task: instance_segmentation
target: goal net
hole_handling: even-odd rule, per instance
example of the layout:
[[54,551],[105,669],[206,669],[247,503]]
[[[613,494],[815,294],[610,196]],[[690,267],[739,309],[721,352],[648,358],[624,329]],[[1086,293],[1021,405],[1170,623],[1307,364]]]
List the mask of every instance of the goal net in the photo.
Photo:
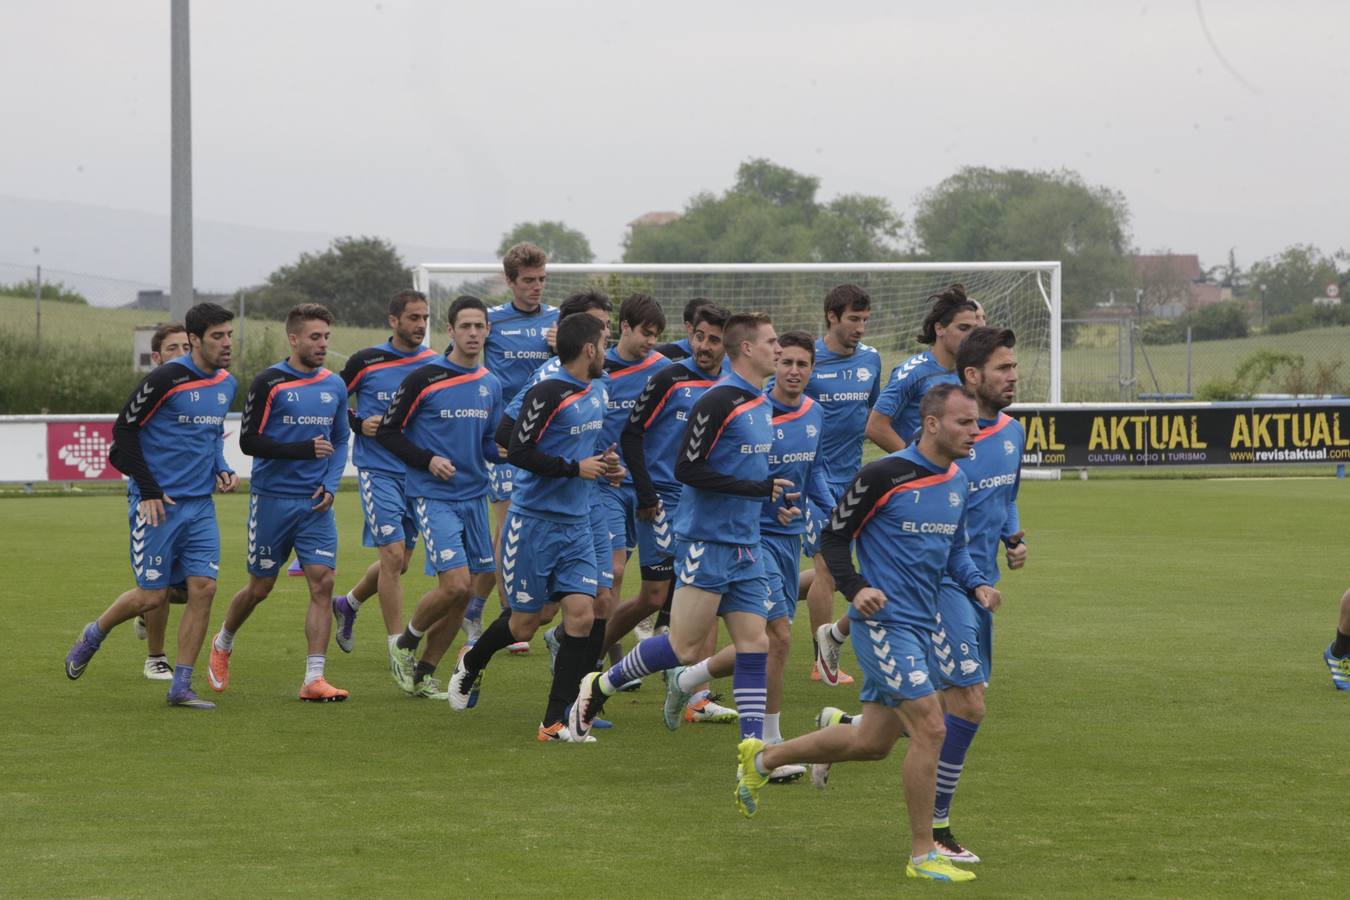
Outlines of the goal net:
[[[984,306],[989,324],[1013,329],[1017,333],[1021,403],[1059,402],[1060,263],[1056,262],[1000,263],[761,264],[549,264],[545,302],[555,306],[575,291],[599,287],[618,305],[632,292],[650,293],[663,307],[668,323],[665,341],[683,337],[682,310],[687,300],[701,295],[734,312],[764,311],[771,316],[778,332],[800,328],[818,336],[823,330],[823,299],[832,287],[848,281],[859,285],[871,294],[873,305],[864,342],[879,349],[886,372],[922,348],[915,339],[927,310],[927,298],[955,282],[964,283],[970,296]],[[476,264],[422,264],[415,271],[417,287],[429,296],[434,321],[442,328],[450,301],[462,294],[478,296],[490,305],[508,301],[511,296],[499,262]]]

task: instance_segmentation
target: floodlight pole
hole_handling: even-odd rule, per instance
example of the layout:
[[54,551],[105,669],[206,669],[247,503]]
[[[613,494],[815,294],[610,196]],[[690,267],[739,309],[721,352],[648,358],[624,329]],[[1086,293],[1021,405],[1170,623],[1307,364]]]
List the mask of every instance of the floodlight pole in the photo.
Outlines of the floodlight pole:
[[192,177],[189,0],[171,0],[171,245],[170,310],[173,321],[182,322],[193,301]]

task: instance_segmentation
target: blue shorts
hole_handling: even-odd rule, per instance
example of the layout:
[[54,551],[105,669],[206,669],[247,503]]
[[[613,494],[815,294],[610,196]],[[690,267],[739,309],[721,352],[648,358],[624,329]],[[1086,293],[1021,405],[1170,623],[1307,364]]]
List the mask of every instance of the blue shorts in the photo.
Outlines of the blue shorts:
[[174,504],[164,504],[165,520],[153,528],[138,515],[138,498],[129,497],[128,517],[130,528],[129,556],[138,587],[151,590],[166,589],[172,584],[189,577],[218,578],[220,545],[214,504],[210,496],[195,498],[181,498]]
[[467,566],[473,574],[493,571],[495,567],[491,533],[488,526],[487,505],[482,497],[464,501],[455,501],[419,497],[412,500],[417,525],[425,546],[425,574],[432,575]]
[[806,526],[803,542],[803,554],[808,558],[814,558],[820,551],[820,541],[821,533],[833,512],[833,508],[851,482],[834,483],[829,481],[827,485],[832,503],[831,508],[823,509],[808,499],[805,508]]
[[492,463],[486,463],[489,476],[489,497],[491,502],[498,502],[510,499],[514,484],[519,476],[519,471],[516,467],[504,462]]
[[944,580],[940,588],[938,598],[938,630],[932,636],[931,674],[941,687],[967,687],[988,682],[992,665],[992,648],[993,614],[981,605],[955,583]]
[[319,564],[335,569],[338,541],[335,519],[332,507],[319,513],[311,509],[317,501],[311,497],[285,497],[255,493],[249,495],[247,571],[256,577],[275,577],[286,564],[293,548],[301,566]]
[[765,573],[769,587],[769,597],[773,604],[767,615],[769,621],[787,617],[790,623],[795,617],[798,600],[802,536],[761,533],[761,544]]
[[759,546],[748,546],[708,541],[686,541],[677,539],[677,587],[688,586],[721,595],[717,615],[744,612],[767,618],[774,605],[765,571],[764,554]]
[[[670,558],[673,544],[670,524],[673,520],[663,507],[658,522],[648,523],[639,521],[636,516],[637,502],[635,490],[631,483],[616,488],[605,485],[600,486],[600,496],[609,516],[609,529],[612,535],[612,550],[638,550],[639,560],[643,566],[655,566]],[[675,494],[673,502],[677,502],[679,494]],[[664,549],[658,541],[665,541]]]
[[673,525],[681,494],[677,491],[658,488],[657,492],[660,500],[660,510],[654,520],[650,522],[635,520],[641,567],[656,577],[651,580],[660,580],[670,577],[673,570],[672,559],[675,555],[677,540]]
[[589,522],[566,524],[540,518],[512,509],[503,532],[501,580],[510,609],[521,612],[537,612],[548,602],[555,601],[568,594],[577,594],[594,597],[598,586],[595,558],[595,544]]
[[359,490],[364,517],[363,536],[363,545],[369,547],[380,547],[402,540],[409,549],[415,545],[417,530],[410,501],[406,498],[404,477],[363,469],[358,472]]
[[612,542],[613,536],[611,532],[608,512],[600,498],[593,495],[590,519],[590,525],[594,549],[597,575],[597,587],[610,589],[613,585],[613,553]]
[[928,656],[931,645],[931,633],[911,625],[852,619],[850,639],[859,665],[863,672],[863,684],[860,694],[860,701],[881,703],[889,707],[897,707],[904,700],[918,700],[933,693],[935,689],[928,672]]

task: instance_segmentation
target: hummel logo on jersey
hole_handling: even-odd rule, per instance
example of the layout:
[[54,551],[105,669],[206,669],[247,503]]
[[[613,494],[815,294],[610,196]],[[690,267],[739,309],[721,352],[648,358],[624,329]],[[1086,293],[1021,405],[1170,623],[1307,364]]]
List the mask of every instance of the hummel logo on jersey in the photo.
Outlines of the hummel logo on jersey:
[[830,527],[832,531],[843,531],[845,527],[845,522],[853,513],[855,509],[863,500],[862,487],[860,483],[855,482],[841,500],[839,505],[835,510],[831,518]]
[[139,414],[150,395],[150,387],[148,382],[140,387],[128,406],[129,415],[127,420],[134,421]]
[[896,379],[904,379],[911,371],[924,362],[925,358],[922,354],[910,359],[899,368],[895,375]]

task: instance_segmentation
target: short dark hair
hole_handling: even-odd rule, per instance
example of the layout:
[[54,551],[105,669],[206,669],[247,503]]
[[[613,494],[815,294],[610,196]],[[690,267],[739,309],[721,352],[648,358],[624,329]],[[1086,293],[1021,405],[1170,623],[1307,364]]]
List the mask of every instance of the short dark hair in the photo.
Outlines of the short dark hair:
[[480,298],[470,295],[459,295],[451,304],[448,311],[447,321],[450,326],[454,326],[459,312],[465,309],[477,309],[483,311],[486,318],[487,308],[485,304]]
[[826,296],[824,302],[825,322],[829,324],[830,314],[834,314],[837,320],[842,320],[842,315],[845,310],[861,311],[870,309],[871,303],[871,297],[862,287],[851,283],[846,283],[837,286],[830,290]]
[[597,289],[579,291],[571,294],[559,305],[559,318],[563,319],[575,314],[587,312],[591,310],[598,309],[608,312],[612,310],[612,303],[607,294]]
[[657,301],[648,294],[638,292],[632,294],[620,304],[619,315],[620,322],[628,324],[633,330],[645,325],[653,327],[658,334],[666,328],[666,318],[663,310]]
[[696,297],[691,299],[684,305],[682,317],[684,322],[690,325],[691,327],[695,325],[695,316],[699,309],[706,306],[712,305],[712,301],[708,298],[704,297]]
[[921,330],[916,337],[921,343],[931,345],[937,342],[936,326],[940,324],[945,327],[950,324],[958,312],[969,310],[973,312],[977,310],[976,304],[967,297],[964,284],[954,283],[941,292],[930,295],[926,301],[931,303],[930,309],[923,322]]
[[164,341],[169,335],[181,332],[186,333],[186,328],[184,324],[176,322],[171,322],[160,325],[151,336],[151,350],[156,353],[160,352]]
[[974,397],[963,385],[952,383],[945,383],[932,387],[922,398],[919,409],[921,420],[925,419],[929,416],[940,416],[945,412],[950,397],[956,393],[974,401]]
[[291,308],[288,312],[285,322],[285,329],[288,334],[298,333],[303,322],[314,320],[322,321],[331,326],[334,320],[333,314],[324,306],[316,303],[301,303]]
[[696,329],[701,324],[709,324],[724,330],[731,315],[728,311],[709,302],[696,309],[693,318],[690,322],[692,327]]
[[388,302],[388,315],[399,318],[410,302],[427,302],[427,296],[420,291],[412,289],[404,289],[395,293]]
[[791,330],[779,335],[778,341],[781,348],[795,347],[806,350],[809,354],[813,364],[815,359],[815,340],[808,332],[800,330]]
[[577,358],[586,344],[600,344],[600,351],[604,350],[601,342],[605,324],[594,316],[574,314],[560,321],[557,327],[555,343],[560,363],[566,365]]
[[215,303],[203,302],[192,306],[185,315],[185,329],[190,336],[197,336],[200,340],[209,328],[232,321],[234,314],[227,309]]
[[548,261],[546,252],[531,242],[519,242],[508,249],[503,259],[503,267],[504,273],[509,282],[515,283],[521,268],[535,268],[544,267]]
[[1016,342],[1015,333],[1010,329],[979,326],[970,331],[961,343],[956,356],[956,371],[963,384],[965,383],[965,371],[969,366],[981,370],[998,347],[1014,348]]
[[732,359],[739,357],[741,343],[756,336],[761,327],[772,324],[771,319],[767,313],[756,312],[734,314],[727,319],[723,335],[723,344]]

